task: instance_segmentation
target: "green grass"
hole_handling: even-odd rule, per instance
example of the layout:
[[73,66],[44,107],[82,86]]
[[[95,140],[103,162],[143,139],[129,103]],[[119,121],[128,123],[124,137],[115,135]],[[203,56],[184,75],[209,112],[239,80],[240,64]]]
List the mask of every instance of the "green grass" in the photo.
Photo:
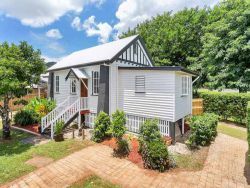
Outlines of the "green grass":
[[229,126],[230,125],[226,125],[222,123],[219,123],[217,128],[218,132],[234,137],[242,140],[247,140],[247,132],[243,130]]
[[209,148],[208,147],[204,147],[199,150],[194,151],[192,154],[188,155],[180,155],[182,154],[175,155],[173,156],[175,160],[177,167],[184,170],[202,170],[202,169],[204,165],[205,160],[206,160]]
[[[46,144],[41,145],[37,146],[34,146],[30,144],[24,144],[19,141],[32,135],[18,131],[12,130],[11,134],[12,139],[8,141],[0,140],[0,184],[10,181],[19,177],[29,172],[33,171],[36,168],[30,165],[24,163],[33,157],[33,156],[38,155],[52,158],[56,160],[68,155],[73,152],[88,146],[93,143],[89,141],[78,141],[70,139],[62,142],[58,142],[50,141]],[[0,126],[0,134],[2,134],[1,125]]]
[[91,176],[86,179],[81,180],[78,182],[72,185],[71,188],[118,188],[121,186],[116,185],[104,180],[97,176]]

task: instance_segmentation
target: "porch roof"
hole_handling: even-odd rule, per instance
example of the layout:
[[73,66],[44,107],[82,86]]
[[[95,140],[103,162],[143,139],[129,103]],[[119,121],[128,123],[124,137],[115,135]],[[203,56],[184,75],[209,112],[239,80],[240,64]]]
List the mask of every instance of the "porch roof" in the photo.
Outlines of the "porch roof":
[[66,80],[69,78],[71,73],[73,73],[73,74],[78,80],[81,79],[88,79],[89,77],[87,73],[83,70],[76,68],[71,68],[67,75],[65,79]]

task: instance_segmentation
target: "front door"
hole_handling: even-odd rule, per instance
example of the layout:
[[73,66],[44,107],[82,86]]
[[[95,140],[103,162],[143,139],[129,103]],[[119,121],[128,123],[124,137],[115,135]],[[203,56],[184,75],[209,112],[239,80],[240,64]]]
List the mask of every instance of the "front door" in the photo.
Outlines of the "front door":
[[[81,97],[88,97],[88,91],[86,87],[87,86],[88,88],[88,80],[86,79],[82,79],[81,84]],[[83,83],[84,81],[84,85]]]

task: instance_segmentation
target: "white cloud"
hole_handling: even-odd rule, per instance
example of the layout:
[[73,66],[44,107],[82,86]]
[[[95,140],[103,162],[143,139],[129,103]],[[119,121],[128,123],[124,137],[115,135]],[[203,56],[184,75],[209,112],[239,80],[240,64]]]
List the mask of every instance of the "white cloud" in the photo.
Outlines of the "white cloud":
[[30,32],[30,36],[38,43],[39,43],[40,46],[49,50],[53,50],[55,52],[62,54],[64,54],[65,50],[63,46],[64,45],[62,45],[57,41],[52,40],[47,37],[42,33],[37,33],[39,34],[32,32]]
[[65,51],[64,47],[61,45],[59,44],[61,43],[56,42],[52,42],[50,43],[46,46],[50,49],[60,53],[64,53]]
[[81,20],[79,17],[75,17],[71,24],[71,26],[77,30],[78,31],[85,30],[87,35],[87,36],[91,37],[92,36],[98,36],[98,40],[100,43],[104,43],[108,42],[113,30],[111,26],[106,22],[102,23],[103,22],[96,23],[95,18],[95,16],[91,16],[87,19],[82,23],[81,24]]
[[50,30],[46,32],[46,36],[50,38],[59,39],[61,39],[63,37],[59,29],[50,29]]
[[114,27],[118,32],[119,33],[126,31],[127,31],[128,27],[133,28],[139,23],[151,18],[153,16],[155,16],[164,12],[165,11],[171,11],[175,12],[182,9],[186,7],[188,8],[195,7],[214,6],[217,2],[218,4],[219,0],[208,0],[204,1],[194,0],[125,0],[123,1],[122,1],[118,8],[116,12],[116,17],[117,17],[119,21]]
[[42,55],[42,58],[44,58],[45,62],[56,62],[60,61],[63,57],[51,57],[44,55]]
[[83,9],[84,5],[91,4],[95,4],[99,6],[104,3],[104,0],[21,0],[23,1],[17,0],[0,0],[0,12],[4,13],[6,16],[16,18],[21,21],[22,24],[34,27],[42,27],[50,24],[59,19],[59,18],[67,13],[72,13],[79,14]]
[[72,22],[71,25],[71,26],[77,30],[77,31],[81,31],[82,29],[81,19],[79,17],[75,17]]

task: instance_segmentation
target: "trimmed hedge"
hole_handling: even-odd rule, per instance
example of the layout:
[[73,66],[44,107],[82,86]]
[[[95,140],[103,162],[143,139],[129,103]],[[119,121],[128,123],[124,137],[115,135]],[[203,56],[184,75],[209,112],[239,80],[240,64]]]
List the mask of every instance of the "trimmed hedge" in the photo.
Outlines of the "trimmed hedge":
[[224,92],[208,91],[198,91],[199,95],[203,100],[203,102],[204,112],[213,113],[214,113],[220,116],[220,118],[224,119],[225,120],[231,120],[242,124],[246,123],[246,117],[247,111],[246,113],[247,105],[248,101],[250,101],[250,94],[244,93],[228,93]]
[[100,142],[104,140],[105,138],[109,136],[108,130],[111,123],[109,115],[102,111],[101,110],[98,115],[96,119],[95,118],[94,127],[94,131],[92,136],[92,140],[96,142]]
[[[248,102],[247,111],[247,127],[248,139],[248,143],[249,149],[250,151],[250,101]],[[248,150],[248,158],[250,162],[250,154]]]
[[140,129],[139,144],[139,153],[141,154],[145,169],[146,168],[152,169],[161,171],[162,172],[169,168],[169,159],[168,150],[167,146],[161,136],[159,129],[157,125],[157,120],[146,120],[142,125]]
[[192,148],[194,148],[198,146],[205,146],[210,144],[212,140],[216,137],[217,133],[218,116],[212,113],[205,113],[203,115],[195,116],[194,116],[190,119],[190,123],[191,133],[187,141],[186,140],[186,144]]

